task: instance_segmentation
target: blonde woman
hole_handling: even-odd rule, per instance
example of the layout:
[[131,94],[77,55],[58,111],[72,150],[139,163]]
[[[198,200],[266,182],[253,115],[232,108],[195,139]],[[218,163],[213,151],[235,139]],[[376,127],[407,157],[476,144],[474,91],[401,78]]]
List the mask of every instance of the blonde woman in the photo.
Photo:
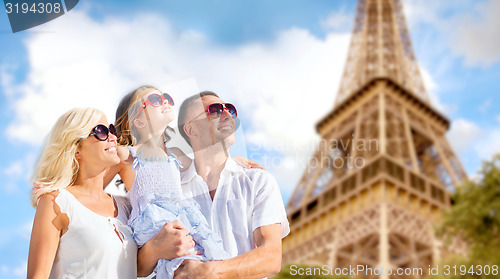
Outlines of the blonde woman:
[[35,186],[33,199],[37,207],[31,237],[28,261],[28,278],[136,278],[136,267],[137,247],[126,224],[130,210],[124,198],[113,197],[104,192],[104,177],[109,168],[120,162],[116,149],[116,132],[113,125],[109,125],[103,112],[90,108],[70,110],[59,118],[50,133],[35,169],[33,181]]

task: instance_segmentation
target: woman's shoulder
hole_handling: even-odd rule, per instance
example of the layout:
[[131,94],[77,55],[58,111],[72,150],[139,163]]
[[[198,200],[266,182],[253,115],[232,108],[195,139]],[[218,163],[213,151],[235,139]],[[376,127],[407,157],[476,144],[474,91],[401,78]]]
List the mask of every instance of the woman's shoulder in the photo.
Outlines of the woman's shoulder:
[[59,190],[55,190],[50,192],[43,194],[38,201],[37,210],[35,217],[38,221],[35,221],[45,224],[51,224],[59,231],[63,234],[67,231],[70,221],[70,216],[68,214],[67,209],[65,205],[67,201],[62,201],[66,195],[60,193],[64,192]]
[[50,202],[56,203],[56,200],[66,196],[65,193],[66,190],[63,188],[59,189],[55,189],[49,192],[45,193],[40,196],[38,204],[43,200],[45,203]]
[[44,216],[46,214],[54,216],[58,215],[62,213],[66,213],[65,210],[69,202],[65,194],[62,194],[64,190],[60,189],[56,190],[41,195],[37,204],[37,212],[43,212]]
[[41,206],[49,204],[54,204],[56,199],[58,196],[60,192],[59,190],[55,190],[50,192],[45,193],[40,196],[37,204],[37,208],[39,208]]

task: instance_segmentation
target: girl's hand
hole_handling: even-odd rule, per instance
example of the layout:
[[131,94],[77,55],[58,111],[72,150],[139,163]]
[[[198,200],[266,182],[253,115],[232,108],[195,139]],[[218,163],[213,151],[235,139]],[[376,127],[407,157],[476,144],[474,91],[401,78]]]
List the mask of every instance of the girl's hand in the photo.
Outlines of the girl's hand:
[[111,167],[106,173],[104,179],[104,188],[114,179],[114,177],[118,174],[125,185],[127,192],[132,186],[133,182],[135,178],[135,170],[132,170],[133,158],[131,153],[129,149],[125,146],[121,145],[116,146],[118,156],[120,159],[120,163]]
[[127,163],[130,161],[131,157],[130,150],[125,146],[121,145],[117,145],[117,148],[116,146],[118,156],[120,159],[120,163]]
[[241,166],[248,169],[252,168],[256,168],[260,169],[265,170],[262,166],[251,160],[247,158],[239,156],[233,157],[233,159]]

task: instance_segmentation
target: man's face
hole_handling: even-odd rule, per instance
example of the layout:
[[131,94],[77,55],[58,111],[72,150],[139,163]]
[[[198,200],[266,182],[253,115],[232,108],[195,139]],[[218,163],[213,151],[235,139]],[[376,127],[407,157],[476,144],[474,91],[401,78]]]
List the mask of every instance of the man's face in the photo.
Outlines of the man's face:
[[215,144],[224,142],[224,144],[228,147],[235,143],[235,138],[234,134],[235,130],[235,120],[229,112],[225,108],[219,118],[214,118],[210,117],[203,111],[206,111],[209,105],[215,103],[226,103],[218,97],[212,96],[203,96],[200,100],[196,101],[191,107],[187,119],[195,119],[189,124],[191,129],[190,138],[193,148],[204,148]]

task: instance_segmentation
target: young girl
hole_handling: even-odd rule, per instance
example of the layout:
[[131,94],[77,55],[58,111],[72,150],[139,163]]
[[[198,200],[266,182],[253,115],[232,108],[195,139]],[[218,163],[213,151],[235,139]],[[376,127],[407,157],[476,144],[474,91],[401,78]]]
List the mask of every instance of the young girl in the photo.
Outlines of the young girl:
[[109,125],[103,113],[94,109],[87,108],[70,110],[59,118],[50,133],[35,169],[34,176],[33,200],[37,205],[32,231],[29,252],[27,278],[86,278],[136,278],[137,247],[132,237],[132,233],[126,224],[130,210],[125,198],[108,196],[103,190],[103,179],[109,168],[120,161],[116,149],[116,137],[113,125]]
[[[155,269],[157,278],[173,278],[174,272],[186,258],[205,261],[226,259],[228,255],[223,249],[221,238],[211,231],[205,218],[194,200],[185,198],[182,192],[179,172],[183,166],[187,167],[192,161],[178,149],[171,150],[164,145],[169,139],[165,132],[169,124],[175,117],[172,109],[174,102],[171,96],[151,86],[143,86],[125,96],[118,107],[116,117],[117,121],[118,143],[129,147],[130,153],[125,152],[122,159],[132,156],[133,160],[131,164],[135,172],[131,173],[119,173],[124,181],[132,207],[132,212],[128,223],[132,227],[134,239],[140,247],[155,235],[166,222],[180,220],[189,231],[196,243],[196,249],[202,251],[202,255],[191,255],[170,260],[160,259]],[[178,159],[174,153],[180,156],[183,162]],[[239,164],[246,165],[244,161]]]

